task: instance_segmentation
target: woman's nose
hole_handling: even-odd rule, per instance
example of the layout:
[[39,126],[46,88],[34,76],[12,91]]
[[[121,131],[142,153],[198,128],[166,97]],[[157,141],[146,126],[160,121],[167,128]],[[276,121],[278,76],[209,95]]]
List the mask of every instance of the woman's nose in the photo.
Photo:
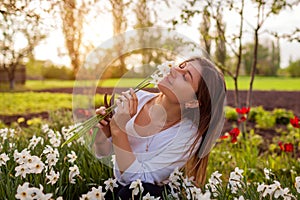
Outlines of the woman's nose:
[[170,69],[174,69],[174,72],[178,74],[178,73],[182,74],[186,73],[186,70],[179,67],[175,67]]
[[176,77],[178,73],[178,69],[177,68],[179,67],[173,67],[170,69],[170,73],[172,77],[172,78],[176,78]]

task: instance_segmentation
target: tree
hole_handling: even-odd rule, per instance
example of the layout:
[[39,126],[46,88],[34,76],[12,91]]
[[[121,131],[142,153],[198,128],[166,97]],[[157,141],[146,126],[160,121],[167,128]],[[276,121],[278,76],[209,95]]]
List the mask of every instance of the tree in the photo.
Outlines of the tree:
[[290,76],[295,77],[300,77],[300,59],[299,59],[295,61],[292,61],[290,62],[288,68],[287,66],[287,70]]
[[[125,3],[123,0],[109,0],[112,8],[111,11],[113,18],[113,32],[114,36],[117,36],[125,32],[127,27],[127,20],[125,14],[125,9],[129,6],[130,2],[130,1]],[[118,77],[122,75],[126,72],[126,68],[124,55],[122,55],[123,45],[123,37],[115,37],[117,43],[116,44],[115,48],[117,49],[118,55],[117,63],[119,71]]]
[[[258,45],[257,66],[257,73],[258,75],[271,76],[276,76],[276,73],[279,68],[278,57],[278,50],[275,45],[273,41],[272,41],[271,45],[269,44],[260,44]],[[245,46],[243,54],[243,62],[245,69],[246,74],[248,75],[250,74],[253,61],[253,56],[252,56],[254,45],[255,44],[249,43],[244,45]]]
[[[10,84],[10,89],[14,89],[15,81],[15,73],[16,69],[26,58],[31,57],[34,49],[38,44],[41,40],[45,38],[47,30],[45,25],[42,23],[44,18],[47,17],[52,7],[51,2],[42,0],[33,2],[29,0],[17,1],[9,0],[11,1],[2,1],[0,8],[0,18],[1,22],[0,27],[0,45],[1,43],[0,67],[4,68],[8,75],[9,80]],[[21,43],[23,40],[23,46]]]
[[[223,20],[222,9],[222,5],[221,3],[217,5],[217,10],[215,18],[216,24],[216,28],[215,45],[216,43],[215,58],[216,62],[218,62],[220,66],[225,66],[226,56],[227,56],[226,47],[226,41],[225,32],[226,26]],[[223,73],[226,71],[222,68],[223,69]]]
[[210,33],[211,22],[210,18],[210,14],[208,8],[208,6],[205,6],[203,11],[202,18],[202,22],[200,24],[199,31],[201,35],[200,43],[204,46],[207,53],[210,57],[211,51],[211,43],[212,39]]
[[84,31],[85,25],[88,25],[87,17],[93,10],[98,9],[94,4],[93,0],[66,0],[62,1],[58,1],[59,8],[60,18],[62,22],[62,30],[64,37],[66,46],[73,70],[75,76],[83,62],[83,60],[89,50],[93,48],[93,45],[83,41]]
[[247,107],[251,107],[252,106],[251,102],[252,98],[253,84],[257,69],[258,53],[259,40],[259,36],[261,33],[260,31],[263,26],[265,22],[270,16],[279,14],[281,11],[287,8],[291,8],[296,5],[300,3],[299,0],[293,1],[295,2],[284,0],[279,0],[267,1],[255,0],[254,3],[256,6],[257,11],[256,16],[256,22],[255,26],[251,26],[254,31],[254,42],[253,57],[253,61],[251,69],[251,76],[249,85],[249,89],[247,95],[246,105]]
[[[217,58],[222,62],[215,59],[213,60],[218,67],[225,73],[226,73],[234,80],[235,92],[235,103],[236,107],[240,107],[239,93],[238,86],[238,79],[241,66],[242,56],[242,52],[243,44],[242,42],[244,30],[244,0],[238,1],[231,0],[227,1],[218,0],[212,1],[213,0],[200,1],[201,5],[197,7],[198,0],[193,0],[188,2],[189,4],[184,7],[180,15],[182,23],[189,23],[189,20],[194,17],[198,14],[206,15],[210,16],[210,23],[216,23],[216,29],[215,34],[209,33],[209,31],[205,30],[201,34],[208,35],[206,38],[210,38],[217,41],[216,45],[219,51],[220,52],[215,53]],[[222,9],[226,9],[225,8],[229,11],[233,11],[238,14],[239,24],[239,28],[237,32],[230,35],[226,35],[224,22],[223,24],[222,19]],[[227,67],[225,62],[226,58],[227,51],[227,47],[229,47],[230,53],[233,54],[233,60],[235,60],[234,69]],[[174,21],[173,24],[178,24],[178,21]],[[209,48],[205,47],[205,49],[210,51],[210,46]],[[202,23],[207,23],[203,21]]]

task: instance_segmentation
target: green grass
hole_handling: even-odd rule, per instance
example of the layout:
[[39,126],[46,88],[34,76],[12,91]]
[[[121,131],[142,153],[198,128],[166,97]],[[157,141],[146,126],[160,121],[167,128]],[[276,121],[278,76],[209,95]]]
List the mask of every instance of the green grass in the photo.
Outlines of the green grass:
[[[254,80],[253,89],[256,90],[269,90],[288,91],[299,91],[300,89],[300,78],[280,77],[266,77],[256,76]],[[239,90],[247,90],[249,89],[250,77],[248,76],[243,76],[239,77],[238,82]],[[234,89],[234,83],[232,78],[227,76],[225,77],[227,88],[230,90]]]
[[[93,86],[97,83],[99,87],[134,87],[144,79],[140,78],[123,78],[122,80],[118,79],[110,79],[100,80],[99,82],[93,81],[76,81],[66,80],[68,81],[60,80],[47,80],[43,81],[37,80],[28,80],[25,85],[17,85],[15,91],[38,90],[56,88],[73,88],[75,85],[80,87],[89,86]],[[254,82],[253,90],[267,90],[290,91],[300,91],[300,78],[280,77],[266,77],[256,76]],[[238,80],[240,90],[246,90],[249,88],[250,76],[241,76]],[[228,90],[234,90],[234,83],[231,77],[226,76],[225,79]],[[3,82],[0,86],[0,91],[9,91],[8,85],[4,85]]]
[[[46,93],[24,92],[20,93],[16,92],[17,93],[0,93],[0,114],[5,115],[12,115],[28,113],[36,113],[44,111],[53,111],[58,110],[64,108],[68,109],[72,109],[73,105],[73,98],[72,94],[50,93]],[[82,108],[86,108],[90,102],[95,102],[96,105],[99,105],[103,103],[102,98],[103,100],[103,95],[96,95],[95,99],[90,100],[89,96],[78,95],[77,101]]]

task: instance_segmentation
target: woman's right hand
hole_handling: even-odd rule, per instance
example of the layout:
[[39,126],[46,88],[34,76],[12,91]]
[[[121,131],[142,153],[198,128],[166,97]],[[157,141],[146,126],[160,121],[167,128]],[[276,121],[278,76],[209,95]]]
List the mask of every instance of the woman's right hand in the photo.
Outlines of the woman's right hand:
[[[98,126],[106,136],[107,138],[111,137],[111,133],[109,124],[111,120],[112,119],[108,117],[104,119],[100,121],[99,120]],[[98,114],[104,116],[106,113],[106,107],[102,106],[100,108],[96,109],[96,114]]]

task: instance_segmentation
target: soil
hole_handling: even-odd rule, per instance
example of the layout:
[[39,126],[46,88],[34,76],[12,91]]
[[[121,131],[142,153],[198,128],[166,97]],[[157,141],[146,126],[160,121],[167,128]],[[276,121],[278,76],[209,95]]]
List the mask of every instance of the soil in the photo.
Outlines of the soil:
[[[267,110],[272,110],[275,108],[283,108],[288,110],[292,110],[298,117],[300,114],[300,91],[253,91],[252,98],[252,107],[259,106],[263,106]],[[110,94],[113,92],[118,92],[127,90],[129,88],[121,88],[117,89],[113,88],[97,88],[96,92],[99,94],[103,94],[106,93]],[[36,91],[37,92],[46,92],[69,93],[73,93],[73,88],[58,88],[54,89],[48,89]],[[234,91],[230,90],[227,93],[227,105],[235,107],[234,102]],[[243,101],[245,101],[247,96],[247,91],[239,91],[239,98]],[[76,92],[83,93],[87,88],[82,88],[80,89],[76,89]],[[146,90],[155,92],[158,90],[156,89],[150,88]]]
[[[291,92],[287,91],[253,91],[252,102],[252,107],[258,106],[262,106],[266,110],[272,110],[275,108],[282,108],[293,111],[295,115],[300,116],[300,91],[295,91]],[[23,117],[27,120],[36,117],[47,118],[50,116],[46,111],[41,113],[29,113],[20,115],[8,116],[4,115],[0,115],[0,120],[7,124],[17,121],[18,118]],[[247,126],[250,128],[254,128],[256,133],[264,137],[265,141],[271,141],[272,137],[278,134],[275,130],[271,129],[267,130],[257,129],[254,123],[248,122]],[[73,88],[58,88],[54,89],[50,89],[36,91],[38,92],[69,93],[73,93]],[[113,92],[118,92],[127,90],[127,88],[121,88],[117,89],[111,88],[97,88],[96,92],[99,94],[103,94],[105,93],[110,94]],[[234,102],[234,91],[227,91],[227,105],[235,107]],[[237,122],[230,121],[226,121],[222,132],[227,132],[232,129],[232,125]],[[240,91],[240,99],[244,101],[246,99],[247,93],[246,91]],[[75,91],[78,93],[84,93],[87,88],[83,88]],[[152,88],[153,89],[146,89],[155,93],[157,90]],[[285,129],[285,126],[281,127],[275,127]]]

